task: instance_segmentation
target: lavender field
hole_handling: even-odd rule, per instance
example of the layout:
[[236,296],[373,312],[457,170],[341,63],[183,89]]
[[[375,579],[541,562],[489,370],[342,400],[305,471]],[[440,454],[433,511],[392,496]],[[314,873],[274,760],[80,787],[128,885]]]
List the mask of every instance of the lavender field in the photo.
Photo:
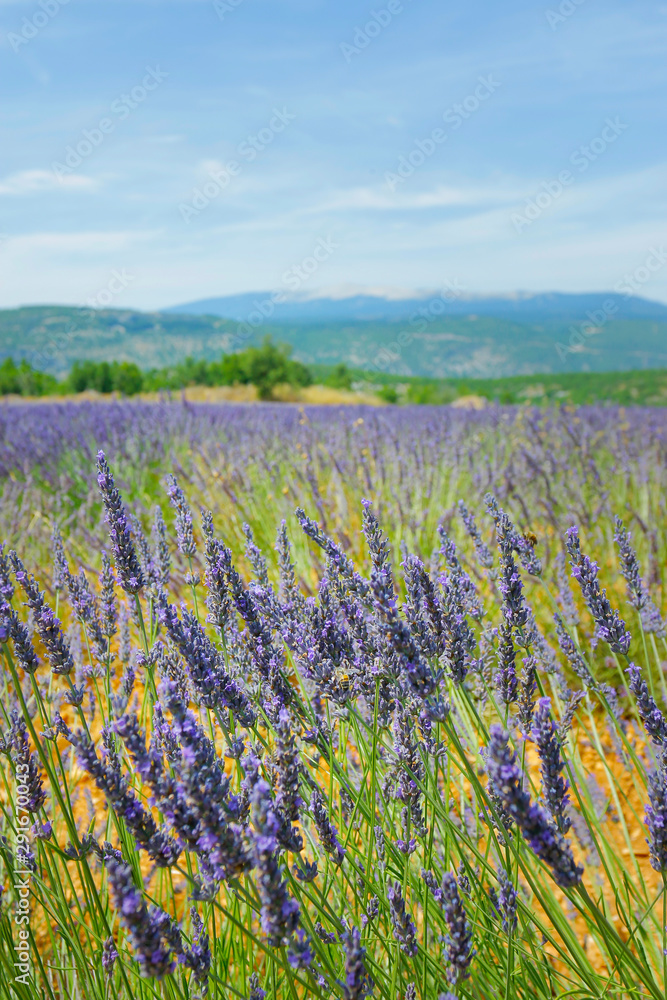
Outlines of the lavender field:
[[667,966],[667,654],[665,615],[667,410],[601,408],[552,411],[493,407],[477,412],[432,407],[316,408],[111,402],[0,407],[0,751],[0,998],[49,1000],[378,998],[391,999],[664,998]]

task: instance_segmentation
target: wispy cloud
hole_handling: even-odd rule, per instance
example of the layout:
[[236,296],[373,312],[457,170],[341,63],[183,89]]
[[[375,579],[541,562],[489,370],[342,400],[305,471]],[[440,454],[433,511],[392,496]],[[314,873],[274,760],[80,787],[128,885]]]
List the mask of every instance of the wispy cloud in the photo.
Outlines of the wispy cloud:
[[69,175],[58,180],[51,171],[36,168],[19,171],[0,180],[0,195],[12,195],[21,196],[35,194],[57,190],[64,190],[78,192],[87,192],[98,188],[99,182],[87,176],[76,174]]

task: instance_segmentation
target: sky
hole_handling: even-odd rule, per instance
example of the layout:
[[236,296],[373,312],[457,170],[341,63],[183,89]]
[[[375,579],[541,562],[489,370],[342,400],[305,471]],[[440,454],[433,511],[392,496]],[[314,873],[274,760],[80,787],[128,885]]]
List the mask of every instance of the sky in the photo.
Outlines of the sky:
[[275,288],[307,296],[364,289],[399,295],[409,290],[450,288],[485,294],[524,291],[598,291],[616,288],[630,277],[638,294],[667,303],[667,3],[605,0],[504,0],[375,0],[66,0],[0,0],[0,308],[42,303],[108,305],[154,310],[207,297]]

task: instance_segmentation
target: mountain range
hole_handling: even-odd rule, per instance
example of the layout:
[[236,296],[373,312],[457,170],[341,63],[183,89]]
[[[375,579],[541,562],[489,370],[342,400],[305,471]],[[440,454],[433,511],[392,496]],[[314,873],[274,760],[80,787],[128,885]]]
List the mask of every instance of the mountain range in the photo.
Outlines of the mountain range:
[[292,347],[295,357],[309,364],[337,364],[407,376],[437,377],[487,377],[584,371],[611,371],[667,367],[667,305],[638,297],[614,293],[567,294],[553,293],[486,297],[444,293],[382,294],[329,294],[312,297],[260,292],[190,303],[151,313],[127,309],[101,309],[46,305],[0,311],[0,357],[24,358],[37,368],[63,376],[77,359],[135,361],[141,368],[168,367],[190,355],[210,360],[269,336]]
[[518,292],[511,295],[467,295],[453,288],[409,294],[387,291],[373,294],[355,293],[343,289],[337,294],[309,296],[279,292],[262,291],[196,301],[168,308],[165,312],[195,315],[211,315],[243,322],[256,313],[273,322],[283,323],[401,322],[423,313],[429,316],[487,316],[534,323],[546,320],[563,322],[582,320],[608,302],[613,303],[614,318],[622,319],[667,320],[667,305],[636,296],[612,292],[590,293],[537,293]]

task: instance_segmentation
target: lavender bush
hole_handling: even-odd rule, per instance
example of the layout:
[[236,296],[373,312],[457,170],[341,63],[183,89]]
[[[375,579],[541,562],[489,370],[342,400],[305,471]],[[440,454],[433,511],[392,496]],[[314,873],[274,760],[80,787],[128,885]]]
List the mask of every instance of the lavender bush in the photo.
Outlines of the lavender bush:
[[484,413],[332,411],[87,404],[79,409],[21,408],[0,449],[6,543],[0,552],[1,729],[0,998],[321,998],[664,997],[666,956],[667,754],[661,564],[665,540],[660,525],[667,422],[657,414]]

